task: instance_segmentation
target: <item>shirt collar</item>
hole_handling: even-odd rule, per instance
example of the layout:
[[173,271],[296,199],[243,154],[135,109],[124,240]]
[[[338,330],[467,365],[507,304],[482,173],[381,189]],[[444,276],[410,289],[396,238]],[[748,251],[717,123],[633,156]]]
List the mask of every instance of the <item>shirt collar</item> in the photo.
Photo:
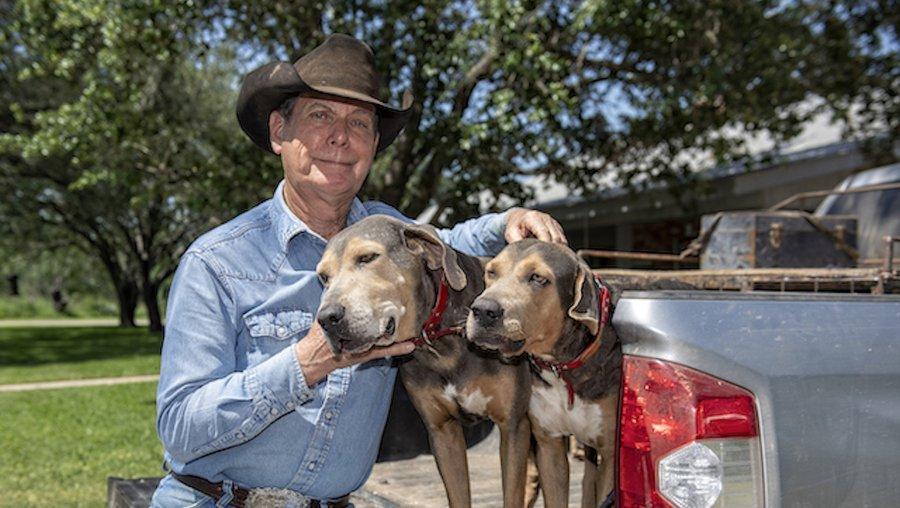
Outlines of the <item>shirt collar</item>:
[[[270,206],[270,213],[279,244],[286,252],[288,244],[293,237],[304,232],[324,243],[328,242],[311,229],[291,211],[285,200],[283,192],[285,183],[283,179],[276,188]],[[360,200],[354,196],[347,218],[348,226],[366,217],[368,212]]]

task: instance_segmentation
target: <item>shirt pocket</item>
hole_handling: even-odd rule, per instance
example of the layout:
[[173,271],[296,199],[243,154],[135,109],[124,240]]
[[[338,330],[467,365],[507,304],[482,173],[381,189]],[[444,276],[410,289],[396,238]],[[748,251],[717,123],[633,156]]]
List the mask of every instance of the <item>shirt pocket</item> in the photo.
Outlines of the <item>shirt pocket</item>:
[[295,342],[308,331],[312,324],[313,314],[304,310],[289,310],[264,311],[244,316],[244,322],[247,329],[252,348],[266,356],[274,354]]

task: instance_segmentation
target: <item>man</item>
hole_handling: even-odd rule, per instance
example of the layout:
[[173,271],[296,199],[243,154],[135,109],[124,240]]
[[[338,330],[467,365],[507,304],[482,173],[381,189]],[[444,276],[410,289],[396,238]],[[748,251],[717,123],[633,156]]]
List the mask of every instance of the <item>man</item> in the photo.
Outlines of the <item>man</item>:
[[[388,357],[410,353],[414,347],[407,342],[377,349],[360,356],[333,354],[314,318],[323,291],[314,271],[328,239],[342,229],[368,215],[381,213],[403,218],[395,209],[378,202],[361,203],[356,197],[377,152],[388,146],[402,129],[411,109],[394,109],[378,97],[380,84],[371,49],[350,36],[334,35],[292,65],[283,62],[266,65],[250,73],[243,82],[237,106],[240,126],[257,145],[280,156],[285,175],[273,198],[199,238],[183,256],[170,293],[157,402],[157,426],[171,474],[162,479],[151,506],[243,506],[248,497],[277,506],[345,506],[347,494],[362,486],[374,463],[396,374]],[[516,208],[504,214],[484,216],[440,233],[453,246],[474,255],[494,255],[505,243],[530,235],[551,241],[565,241],[560,226],[546,214]]]

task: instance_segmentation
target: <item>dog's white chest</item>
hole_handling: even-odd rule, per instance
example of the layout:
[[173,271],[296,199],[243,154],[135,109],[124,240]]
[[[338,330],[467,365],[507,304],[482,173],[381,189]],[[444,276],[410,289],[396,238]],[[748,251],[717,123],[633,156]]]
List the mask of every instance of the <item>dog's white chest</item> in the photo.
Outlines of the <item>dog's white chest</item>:
[[460,392],[455,385],[449,384],[444,387],[443,395],[449,402],[454,402],[460,406],[467,412],[475,415],[486,416],[488,403],[492,400],[490,396],[484,395],[480,389],[476,388],[467,392]]
[[568,405],[568,395],[565,382],[552,373],[542,372],[541,377],[548,382],[549,386],[545,385],[533,384],[529,407],[529,412],[533,419],[544,431],[553,436],[575,435],[578,440],[588,444],[597,442],[602,432],[602,420],[603,414],[600,404],[587,402],[576,395],[571,410]]

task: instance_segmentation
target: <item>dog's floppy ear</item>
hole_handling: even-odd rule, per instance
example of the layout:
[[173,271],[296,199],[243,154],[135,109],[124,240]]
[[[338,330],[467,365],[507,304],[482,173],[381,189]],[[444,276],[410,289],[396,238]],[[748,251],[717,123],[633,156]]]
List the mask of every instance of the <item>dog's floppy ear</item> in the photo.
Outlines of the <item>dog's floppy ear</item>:
[[402,232],[405,245],[414,253],[422,255],[425,259],[428,267],[432,270],[442,268],[449,285],[452,289],[459,291],[466,287],[467,283],[466,277],[458,262],[456,252],[442,241],[433,227],[426,225],[407,225]]
[[599,290],[596,284],[593,274],[587,265],[580,261],[578,267],[578,272],[575,278],[573,304],[568,310],[568,315],[572,318],[588,327],[592,334],[596,334],[598,330],[600,317],[599,300]]

